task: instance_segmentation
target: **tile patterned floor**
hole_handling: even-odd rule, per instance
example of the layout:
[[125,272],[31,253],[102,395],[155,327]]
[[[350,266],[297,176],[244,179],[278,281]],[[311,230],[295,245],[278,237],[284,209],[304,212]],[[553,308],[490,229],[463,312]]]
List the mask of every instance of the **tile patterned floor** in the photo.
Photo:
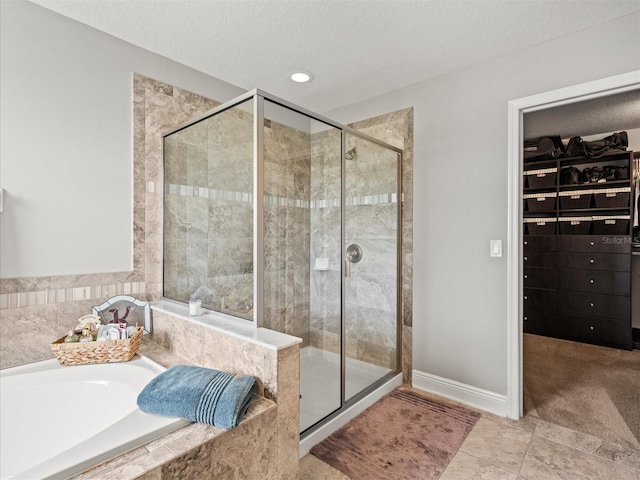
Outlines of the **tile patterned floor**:
[[[633,450],[605,441],[594,436],[549,423],[531,416],[515,421],[482,412],[482,416],[444,472],[439,480],[486,480],[640,480],[640,450]],[[299,480],[344,480],[349,478],[310,454],[300,460]]]

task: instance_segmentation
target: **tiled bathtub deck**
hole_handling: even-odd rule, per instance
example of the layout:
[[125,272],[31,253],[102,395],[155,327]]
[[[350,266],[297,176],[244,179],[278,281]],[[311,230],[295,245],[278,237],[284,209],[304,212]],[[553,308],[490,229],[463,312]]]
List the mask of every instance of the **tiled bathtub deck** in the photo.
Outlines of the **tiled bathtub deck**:
[[[206,478],[210,475],[225,475],[225,471],[237,467],[225,464],[225,458],[231,461],[242,457],[247,450],[251,451],[252,444],[264,443],[256,446],[258,452],[269,448],[268,443],[275,443],[275,428],[269,429],[264,423],[276,424],[276,403],[256,395],[248,412],[236,428],[229,431],[208,425],[193,423],[75,476],[73,480],[131,480],[135,479],[158,480],[173,476],[172,469],[189,467],[198,471],[190,478]],[[166,367],[176,364],[191,364],[186,360],[144,339],[139,352]],[[211,462],[205,449],[213,449],[221,455],[215,462]],[[277,466],[274,461],[272,465],[255,465],[256,469],[270,467],[273,471],[273,476],[264,478],[276,478]],[[255,435],[256,431],[267,432],[273,430],[271,438],[265,434],[265,439]],[[252,470],[250,461],[244,465],[248,469],[244,474],[251,475],[257,472]],[[272,460],[276,459],[276,455],[270,455]],[[242,476],[243,472],[237,471],[238,475]],[[189,462],[183,462],[187,456]]]

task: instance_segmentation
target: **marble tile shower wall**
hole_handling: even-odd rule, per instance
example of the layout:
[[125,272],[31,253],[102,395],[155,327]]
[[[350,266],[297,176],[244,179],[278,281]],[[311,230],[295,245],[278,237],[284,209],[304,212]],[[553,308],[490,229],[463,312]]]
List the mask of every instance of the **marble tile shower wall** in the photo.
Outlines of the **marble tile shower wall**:
[[[328,130],[323,132],[315,133],[312,138],[311,173],[311,197],[310,220],[311,261],[314,266],[310,273],[311,294],[310,299],[310,345],[317,348],[339,353],[341,332],[340,320],[341,314],[341,267],[342,257],[341,234],[341,136],[339,132]],[[315,258],[328,259],[327,269],[315,268]]]
[[[363,263],[352,267],[353,276],[346,280],[345,297],[345,327],[346,353],[350,357],[392,369],[396,369],[396,312],[397,298],[395,265],[397,237],[397,195],[395,154],[367,141],[349,135],[347,149],[357,147],[357,158],[346,162],[345,192],[346,243],[358,242],[367,256]],[[340,244],[341,212],[339,201],[341,186],[340,136],[331,138],[331,132],[323,132],[315,135],[312,159],[311,239],[312,257],[329,258],[329,270],[312,270],[311,282],[312,287],[310,329],[312,346],[335,352],[340,352],[340,293],[342,248]]]
[[309,229],[310,215],[309,210],[310,188],[310,135],[306,132],[271,120],[264,129],[264,191],[265,195],[264,216],[264,307],[263,327],[303,338],[303,346],[307,346],[309,341],[309,306],[310,298],[309,275]]
[[211,293],[203,298],[205,306],[251,320],[253,308],[253,208],[252,204],[253,174],[253,115],[234,107],[169,136],[165,144],[165,224],[164,289],[167,297],[186,302],[198,288],[204,287]]
[[402,229],[401,236],[402,266],[402,292],[400,297],[402,317],[402,370],[404,383],[411,384],[412,362],[412,325],[413,273],[413,166],[414,162],[413,141],[413,108],[408,108],[362,121],[349,125],[353,128],[371,136],[382,140],[403,150],[402,179]]
[[[167,247],[165,251],[165,291],[170,298],[185,301],[202,284],[215,292],[209,305],[216,310],[247,318],[252,317],[253,275],[253,208],[252,114],[232,108],[175,134],[168,139],[166,151],[165,224]],[[309,334],[309,226],[310,142],[308,133],[271,120],[264,130],[264,189],[265,193],[264,220],[264,288],[265,297],[263,326],[300,337],[307,345]]]
[[[346,281],[345,296],[345,333],[347,344],[347,354],[355,358],[396,370],[398,296],[397,273],[398,224],[397,163],[395,154],[370,142],[350,137],[358,151],[356,157],[346,163],[345,190],[346,244],[357,243],[363,248],[363,261],[351,266],[351,277]],[[353,201],[360,196],[387,197],[387,203],[368,203]]]

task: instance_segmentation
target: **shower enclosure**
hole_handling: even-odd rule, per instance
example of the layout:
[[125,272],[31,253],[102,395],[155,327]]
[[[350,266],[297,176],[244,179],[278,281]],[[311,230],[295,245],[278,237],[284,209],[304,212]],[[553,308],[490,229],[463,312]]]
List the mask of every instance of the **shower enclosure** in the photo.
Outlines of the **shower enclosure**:
[[401,151],[391,146],[256,89],[225,104],[164,136],[164,296],[179,301],[200,300],[204,308],[254,322],[258,326],[301,337],[303,341],[300,356],[300,432],[309,431],[400,371],[400,285]]

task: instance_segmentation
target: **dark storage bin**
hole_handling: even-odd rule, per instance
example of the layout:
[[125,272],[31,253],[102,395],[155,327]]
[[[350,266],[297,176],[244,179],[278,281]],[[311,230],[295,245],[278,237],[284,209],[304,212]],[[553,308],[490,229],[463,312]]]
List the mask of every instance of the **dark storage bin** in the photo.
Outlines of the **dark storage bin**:
[[594,190],[594,194],[595,204],[597,208],[623,208],[629,206],[630,192],[630,187],[625,188],[613,189]]
[[556,231],[556,218],[524,218],[525,230],[525,234],[532,235],[554,235]]
[[591,207],[592,190],[574,190],[570,191],[564,191],[559,193],[559,199],[560,209],[587,209]]
[[555,192],[551,193],[529,194],[523,196],[526,203],[527,211],[533,212],[537,212],[550,211],[555,210],[556,206],[556,196],[558,195]]
[[606,217],[593,217],[593,235],[623,235],[628,233],[630,216],[608,216]]
[[524,174],[527,185],[530,188],[548,188],[556,186],[557,168],[553,168],[542,169],[526,171],[525,170]]
[[559,231],[561,235],[589,235],[592,221],[590,217],[574,217],[572,218],[559,218]]

